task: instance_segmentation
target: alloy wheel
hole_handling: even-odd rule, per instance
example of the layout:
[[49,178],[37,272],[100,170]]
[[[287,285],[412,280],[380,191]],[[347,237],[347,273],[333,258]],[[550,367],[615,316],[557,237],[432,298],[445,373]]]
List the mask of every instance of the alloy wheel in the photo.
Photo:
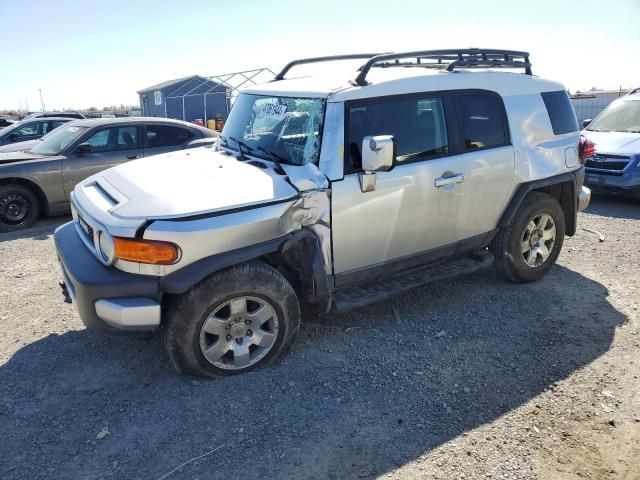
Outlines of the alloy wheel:
[[247,368],[257,363],[265,357],[273,347],[277,338],[279,326],[278,316],[272,305],[264,299],[251,296],[239,296],[226,301],[214,309],[205,320],[202,326],[200,334],[200,349],[205,358],[216,367],[228,370],[238,370]]
[[543,213],[539,213],[532,217],[525,228],[521,241],[521,251],[524,260],[527,265],[532,268],[541,266],[550,256],[556,242],[556,227],[553,219],[549,214]]

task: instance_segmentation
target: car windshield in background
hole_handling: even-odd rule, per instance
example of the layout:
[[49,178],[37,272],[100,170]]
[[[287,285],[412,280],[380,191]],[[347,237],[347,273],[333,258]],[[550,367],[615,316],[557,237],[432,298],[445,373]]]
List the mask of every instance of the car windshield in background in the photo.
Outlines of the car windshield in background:
[[69,144],[75,140],[86,131],[88,127],[69,126],[65,128],[60,128],[53,132],[47,138],[43,138],[41,143],[32,148],[30,152],[47,156],[60,154]]
[[588,126],[587,130],[592,131],[610,131],[631,132],[640,133],[640,100],[622,100],[613,103],[605,110]]
[[324,100],[311,98],[278,97],[246,94],[240,94],[237,99],[222,132],[222,141],[224,146],[237,150],[242,149],[243,153],[286,164],[299,165],[318,162],[324,110]]

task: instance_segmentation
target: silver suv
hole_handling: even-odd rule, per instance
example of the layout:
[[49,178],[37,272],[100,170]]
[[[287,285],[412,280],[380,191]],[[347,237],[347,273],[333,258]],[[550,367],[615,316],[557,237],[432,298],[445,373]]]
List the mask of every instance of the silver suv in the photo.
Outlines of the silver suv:
[[[327,57],[292,61],[271,83],[246,89],[238,96],[215,150],[199,149],[134,161],[97,174],[77,186],[71,196],[73,220],[54,233],[66,291],[87,327],[113,332],[160,328],[172,363],[182,373],[215,377],[246,372],[272,362],[287,353],[299,329],[302,313],[340,311],[369,304],[420,285],[494,265],[504,278],[522,283],[538,280],[548,272],[560,253],[564,237],[575,233],[577,213],[589,203],[590,191],[583,187],[584,168],[578,152],[579,132],[574,112],[563,85],[532,76],[527,52],[471,49]],[[352,78],[330,76],[284,79],[289,70],[298,64],[345,59],[365,61]],[[525,69],[523,74],[501,70]]]

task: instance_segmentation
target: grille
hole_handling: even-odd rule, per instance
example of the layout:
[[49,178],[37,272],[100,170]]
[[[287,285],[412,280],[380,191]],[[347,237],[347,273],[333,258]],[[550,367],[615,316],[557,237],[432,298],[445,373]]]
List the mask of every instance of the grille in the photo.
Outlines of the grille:
[[589,168],[601,170],[614,170],[619,171],[625,169],[629,163],[630,159],[629,157],[615,156],[597,155],[586,160],[585,166]]
[[86,239],[91,243],[93,244],[94,240],[94,231],[92,227],[79,215],[78,216],[78,222],[81,229],[84,234]]

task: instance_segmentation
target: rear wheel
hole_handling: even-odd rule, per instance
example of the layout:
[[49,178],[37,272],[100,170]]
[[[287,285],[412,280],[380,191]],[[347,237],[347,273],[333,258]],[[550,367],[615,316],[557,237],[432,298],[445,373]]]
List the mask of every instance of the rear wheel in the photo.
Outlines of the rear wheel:
[[0,186],[0,232],[7,232],[15,231],[27,228],[35,223],[39,216],[39,206],[37,198],[33,191],[28,188],[18,184],[9,184]]
[[290,348],[298,331],[300,322],[300,310],[297,298],[290,284],[278,271],[263,263],[254,262],[233,267],[213,275],[170,303],[167,310],[167,322],[164,328],[165,346],[174,365],[181,373],[212,377],[226,376],[247,372],[268,364],[285,355]]
[[496,258],[495,264],[498,274],[509,280],[520,283],[532,282],[540,279],[546,274],[556,261],[561,250],[564,237],[564,215],[561,207],[558,202],[553,196],[540,192],[532,192],[525,199],[510,225],[500,230],[490,247]]

